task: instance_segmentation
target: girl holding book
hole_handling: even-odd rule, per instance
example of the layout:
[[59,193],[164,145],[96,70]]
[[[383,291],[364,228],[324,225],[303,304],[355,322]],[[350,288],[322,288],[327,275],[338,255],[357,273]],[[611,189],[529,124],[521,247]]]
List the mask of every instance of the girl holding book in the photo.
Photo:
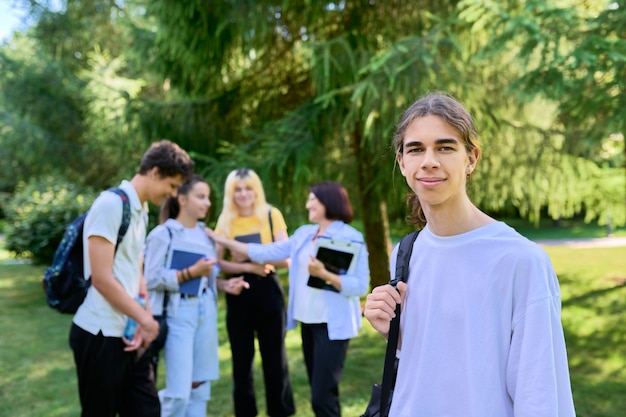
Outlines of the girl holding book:
[[[287,262],[251,262],[248,257],[236,252],[227,253],[218,245],[217,252],[223,272],[227,274],[242,275],[250,288],[238,295],[226,296],[227,308],[226,322],[231,349],[234,386],[233,393],[235,417],[255,417],[258,413],[255,395],[253,377],[256,335],[262,360],[266,400],[267,415],[274,417],[284,417],[293,415],[295,411],[286,355],[285,341],[285,305],[284,294],[275,267],[287,266]],[[216,232],[230,239],[260,243],[279,242],[288,239],[287,227],[280,211],[267,203],[261,180],[252,169],[242,168],[232,171],[228,176],[225,183],[223,210],[217,221]]]
[[[234,253],[238,252],[244,254],[254,262],[263,263],[290,259],[289,278],[289,300],[287,314],[287,329],[293,329],[300,322],[303,353],[311,391],[311,404],[316,417],[340,416],[339,385],[343,371],[349,340],[357,335],[361,325],[360,297],[367,293],[369,285],[368,253],[361,233],[348,224],[354,217],[346,188],[335,182],[323,182],[312,186],[305,206],[312,224],[301,226],[286,240],[265,244],[240,242],[222,237],[208,231],[218,244],[229,249]],[[315,257],[317,250],[317,240],[321,237],[327,237],[339,241],[356,243],[361,246],[356,258],[356,268],[336,273],[329,270]],[[325,282],[321,289],[308,285],[311,275]]]
[[160,315],[166,310],[168,331],[165,347],[166,387],[159,392],[161,403],[161,416],[206,417],[206,404],[210,397],[210,380],[218,379],[217,291],[219,289],[230,294],[238,294],[248,285],[241,277],[229,280],[218,279],[219,270],[216,266],[217,258],[214,242],[205,235],[204,224],[198,220],[205,218],[210,206],[210,189],[208,183],[196,174],[191,180],[180,187],[176,196],[165,201],[161,209],[162,224],[154,228],[147,237],[144,259],[145,263],[145,276],[153,314]]

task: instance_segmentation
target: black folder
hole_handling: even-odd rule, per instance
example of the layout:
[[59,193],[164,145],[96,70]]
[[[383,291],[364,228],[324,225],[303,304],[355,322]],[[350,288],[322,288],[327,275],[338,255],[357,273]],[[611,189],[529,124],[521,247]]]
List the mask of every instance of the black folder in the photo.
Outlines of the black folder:
[[[360,248],[361,244],[357,242],[351,242],[336,240],[325,237],[318,237],[317,242],[317,249],[315,257],[322,262],[327,270],[338,275],[346,274],[348,271],[352,271],[356,265],[356,256]],[[308,280],[307,285],[311,287],[330,291],[339,292],[333,285],[328,284],[321,278],[311,275]]]

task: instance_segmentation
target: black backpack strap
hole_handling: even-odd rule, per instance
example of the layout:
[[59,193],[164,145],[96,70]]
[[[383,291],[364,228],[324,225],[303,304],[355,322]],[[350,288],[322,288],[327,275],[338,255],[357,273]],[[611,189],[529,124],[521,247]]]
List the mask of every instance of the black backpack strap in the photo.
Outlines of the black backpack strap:
[[[391,398],[391,393],[394,387],[397,372],[396,361],[396,353],[398,341],[400,320],[401,306],[397,303],[395,311],[395,317],[391,320],[385,359],[381,392],[381,417],[387,417],[389,410],[387,406]],[[399,281],[408,282],[408,277],[409,265],[413,244],[420,231],[415,231],[406,235],[400,242],[397,254],[396,262],[395,275],[390,284],[395,287]]]
[[127,232],[130,225],[131,218],[130,205],[130,201],[128,196],[125,191],[118,187],[114,187],[107,190],[116,194],[122,199],[123,206],[122,221],[118,232],[117,243],[116,241],[115,252],[116,252],[119,245]]
[[272,207],[270,206],[268,213],[269,224],[271,237],[273,243],[275,241],[273,231],[272,211]]
[[390,282],[391,285],[396,286],[399,281],[407,282],[408,278],[408,269],[413,245],[420,231],[415,231],[408,234],[401,240],[397,254],[397,257],[395,271],[395,277]]

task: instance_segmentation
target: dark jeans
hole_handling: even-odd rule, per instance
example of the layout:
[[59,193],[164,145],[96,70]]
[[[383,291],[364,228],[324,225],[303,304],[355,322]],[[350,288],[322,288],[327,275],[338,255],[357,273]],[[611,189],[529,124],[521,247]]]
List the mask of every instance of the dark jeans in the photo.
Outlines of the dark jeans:
[[272,417],[286,417],[295,413],[292,390],[289,376],[284,339],[286,322],[284,296],[276,274],[263,277],[244,273],[245,280],[251,285],[238,296],[227,295],[227,326],[231,348],[234,385],[233,398],[236,417],[254,417],[258,414],[253,382],[253,366],[255,351],[255,334],[258,340],[262,362],[266,396],[267,414]]
[[302,346],[304,358],[311,390],[311,404],[316,417],[341,417],[341,412],[339,397],[339,383],[342,377],[349,340],[329,340],[326,324],[301,324]]
[[79,394],[82,410],[81,417],[115,417],[118,413],[120,417],[160,417],[160,404],[155,386],[151,374],[150,355],[143,354],[139,359],[136,352],[124,352],[125,345],[121,338],[113,337],[104,337],[101,332],[95,336],[72,323],[69,338],[70,347],[73,351],[77,371]]

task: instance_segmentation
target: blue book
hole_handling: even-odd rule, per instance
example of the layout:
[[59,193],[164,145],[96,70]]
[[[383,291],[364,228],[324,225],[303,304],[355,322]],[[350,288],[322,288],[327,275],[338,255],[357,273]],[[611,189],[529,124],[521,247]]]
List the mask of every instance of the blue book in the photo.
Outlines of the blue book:
[[[200,259],[206,256],[206,253],[198,253],[177,249],[173,249],[172,251],[170,268],[180,270],[187,268],[195,264]],[[180,284],[179,291],[181,294],[194,295],[198,295],[199,293],[202,277],[196,277]]]

